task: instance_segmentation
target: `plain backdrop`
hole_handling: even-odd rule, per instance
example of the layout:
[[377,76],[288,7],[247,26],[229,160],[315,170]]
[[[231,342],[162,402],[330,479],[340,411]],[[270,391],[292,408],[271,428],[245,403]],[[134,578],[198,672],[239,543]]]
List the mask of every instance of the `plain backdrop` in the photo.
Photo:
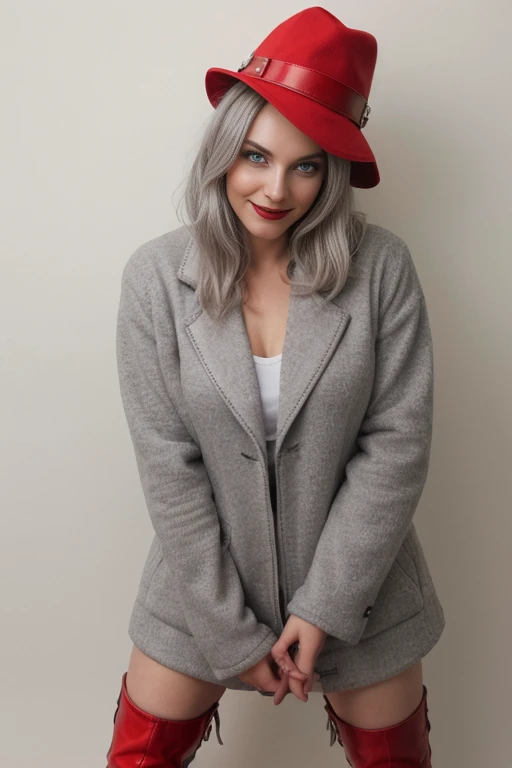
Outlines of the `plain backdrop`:
[[[1,294],[1,697],[2,763],[11,768],[89,768],[105,766],[117,696],[131,648],[127,624],[152,534],[119,393],[115,355],[115,325],[123,265],[139,245],[180,225],[175,209],[211,108],[204,89],[204,74],[210,65],[236,69],[273,27],[309,4],[263,0],[253,6],[234,1],[4,0],[0,4],[2,101],[1,136],[2,161]],[[375,189],[356,191],[358,206],[372,221],[393,231],[409,244],[427,300],[435,350],[435,419],[430,471],[415,521],[448,622],[442,638],[423,662],[429,702],[433,764],[437,768],[505,768],[510,759],[512,456],[511,361],[511,110],[509,94],[512,66],[509,3],[492,0],[325,2],[325,6],[347,25],[369,31],[378,39],[379,53],[370,100],[371,116],[365,132],[379,163],[381,182]],[[271,698],[228,690],[221,702],[221,747],[213,733],[196,755],[197,768],[336,766],[345,764],[341,746],[330,746],[321,694],[311,694],[307,705],[290,696],[277,708]]]

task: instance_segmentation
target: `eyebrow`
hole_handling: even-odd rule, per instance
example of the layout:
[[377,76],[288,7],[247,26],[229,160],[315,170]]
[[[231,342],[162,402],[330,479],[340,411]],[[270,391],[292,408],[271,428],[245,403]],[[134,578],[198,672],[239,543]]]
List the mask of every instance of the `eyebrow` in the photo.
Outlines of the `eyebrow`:
[[[263,146],[252,140],[245,139],[244,144],[250,144],[260,150],[266,154],[270,157],[273,157],[273,153],[269,150],[263,147]],[[308,160],[314,158],[319,158],[323,159],[324,155],[320,152],[310,154],[297,158],[297,162],[299,161]]]

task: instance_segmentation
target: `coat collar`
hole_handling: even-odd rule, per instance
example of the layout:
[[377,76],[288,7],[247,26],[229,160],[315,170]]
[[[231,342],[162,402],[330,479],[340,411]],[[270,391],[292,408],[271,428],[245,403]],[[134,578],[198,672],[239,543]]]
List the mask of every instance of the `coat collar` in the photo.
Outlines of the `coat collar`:
[[[340,307],[341,294],[326,303],[319,294],[309,297],[296,296],[291,292],[280,374],[280,393],[276,445],[276,456],[294,419],[328,364],[350,321],[351,314]],[[241,307],[237,307],[228,313],[221,322],[215,324],[198,304],[185,320],[186,329],[206,371],[235,417],[267,457],[265,428],[256,369]],[[197,285],[197,271],[199,267],[199,255],[196,241],[191,235],[178,271],[179,279],[195,289]]]

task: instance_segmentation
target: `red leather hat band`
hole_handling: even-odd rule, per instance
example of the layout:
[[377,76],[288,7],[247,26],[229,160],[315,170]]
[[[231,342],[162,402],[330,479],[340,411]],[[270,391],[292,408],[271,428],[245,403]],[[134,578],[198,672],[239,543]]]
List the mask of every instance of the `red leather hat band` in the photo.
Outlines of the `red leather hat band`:
[[321,72],[295,64],[251,54],[241,65],[237,72],[244,71],[244,75],[253,76],[280,85],[304,95],[311,99],[348,118],[361,128],[365,126],[368,120],[370,112],[370,107],[364,96],[343,83]]

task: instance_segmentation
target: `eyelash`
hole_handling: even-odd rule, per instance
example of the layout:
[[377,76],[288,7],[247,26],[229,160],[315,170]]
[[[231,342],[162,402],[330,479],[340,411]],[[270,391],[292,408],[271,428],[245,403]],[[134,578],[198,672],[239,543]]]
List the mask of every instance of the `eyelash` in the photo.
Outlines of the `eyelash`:
[[[308,161],[304,161],[298,164],[302,165],[306,164],[312,166],[313,170],[309,171],[299,171],[304,175],[308,175],[306,176],[312,175],[317,171],[318,171],[320,167],[318,163]],[[242,152],[242,156],[248,158],[252,155],[258,155],[264,157],[262,153],[255,151],[246,151]],[[255,165],[262,164],[251,161]]]

